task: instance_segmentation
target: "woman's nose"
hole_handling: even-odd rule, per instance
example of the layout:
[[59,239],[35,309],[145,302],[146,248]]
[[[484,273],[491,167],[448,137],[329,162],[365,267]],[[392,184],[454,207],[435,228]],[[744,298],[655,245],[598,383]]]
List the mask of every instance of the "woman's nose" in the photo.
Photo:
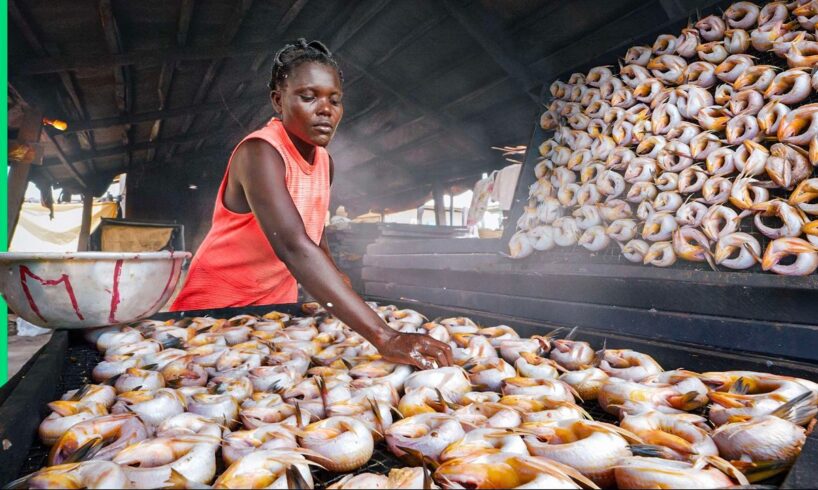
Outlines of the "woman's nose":
[[317,113],[320,115],[331,115],[332,113],[332,105],[329,100],[323,100],[319,103]]

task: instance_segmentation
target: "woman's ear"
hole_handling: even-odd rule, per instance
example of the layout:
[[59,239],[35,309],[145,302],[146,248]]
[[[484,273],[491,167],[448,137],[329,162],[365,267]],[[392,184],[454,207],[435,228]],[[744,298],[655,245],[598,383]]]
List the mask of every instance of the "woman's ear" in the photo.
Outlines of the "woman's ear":
[[278,114],[282,114],[281,92],[278,90],[273,90],[270,94],[270,98],[274,112]]

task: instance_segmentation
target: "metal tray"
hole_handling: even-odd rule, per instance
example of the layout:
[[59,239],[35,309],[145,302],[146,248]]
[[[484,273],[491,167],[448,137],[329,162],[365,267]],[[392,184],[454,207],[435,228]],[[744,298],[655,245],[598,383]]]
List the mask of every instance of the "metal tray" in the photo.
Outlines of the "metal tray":
[[[45,404],[68,390],[77,388],[89,381],[90,371],[102,359],[97,350],[82,339],[80,334],[57,331],[28,368],[15,376],[13,389],[0,393],[0,441],[7,441],[11,444],[6,451],[0,451],[0,485],[39,469],[47,457],[48,449],[39,442],[36,432],[39,423],[48,414]],[[818,380],[818,366],[798,363],[771,363],[770,360],[751,355],[741,356],[718,350],[707,350],[658,342],[634,337],[613,335],[589,329],[578,330],[577,339],[589,341],[595,346],[601,346],[603,339],[610,348],[632,348],[652,355],[666,367],[683,367],[698,371],[728,369],[762,370]],[[390,300],[381,300],[404,307],[410,307],[432,316],[453,316],[466,315],[483,324],[509,324],[524,336],[550,331],[555,326],[476,311],[441,307],[429,304],[403,303]],[[763,483],[783,488],[810,488],[818,478],[818,436],[812,435],[808,439],[801,456],[787,475],[781,475]],[[380,443],[369,463],[353,473],[372,472],[386,474],[391,468],[405,466]],[[299,311],[298,305],[269,305],[271,306],[189,312],[186,315],[206,315],[228,317],[241,313],[262,314],[272,310],[294,313]],[[325,488],[346,475],[320,470],[313,470],[316,488]],[[612,416],[602,411],[595,402],[582,405],[597,421],[616,422]],[[156,314],[155,319],[177,318],[185,315],[180,313]]]

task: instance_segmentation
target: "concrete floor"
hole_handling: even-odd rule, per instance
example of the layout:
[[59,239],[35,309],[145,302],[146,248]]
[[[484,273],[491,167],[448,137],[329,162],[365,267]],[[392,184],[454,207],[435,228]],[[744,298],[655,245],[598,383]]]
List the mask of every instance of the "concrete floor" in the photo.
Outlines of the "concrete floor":
[[25,337],[14,335],[9,336],[8,341],[8,372],[9,378],[13,377],[26,362],[44,345],[50,340],[51,334],[47,334],[31,337]]

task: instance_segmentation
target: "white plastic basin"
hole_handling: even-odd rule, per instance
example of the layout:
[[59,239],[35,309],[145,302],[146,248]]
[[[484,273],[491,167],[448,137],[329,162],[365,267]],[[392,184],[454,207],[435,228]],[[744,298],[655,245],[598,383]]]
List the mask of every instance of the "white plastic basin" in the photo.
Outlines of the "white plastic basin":
[[38,253],[0,253],[0,291],[11,309],[30,323],[47,328],[69,328],[76,329],[105,326],[131,322],[151,316],[164,306],[174,291],[179,279],[183,262],[192,255],[188,252],[110,253],[106,252]]

